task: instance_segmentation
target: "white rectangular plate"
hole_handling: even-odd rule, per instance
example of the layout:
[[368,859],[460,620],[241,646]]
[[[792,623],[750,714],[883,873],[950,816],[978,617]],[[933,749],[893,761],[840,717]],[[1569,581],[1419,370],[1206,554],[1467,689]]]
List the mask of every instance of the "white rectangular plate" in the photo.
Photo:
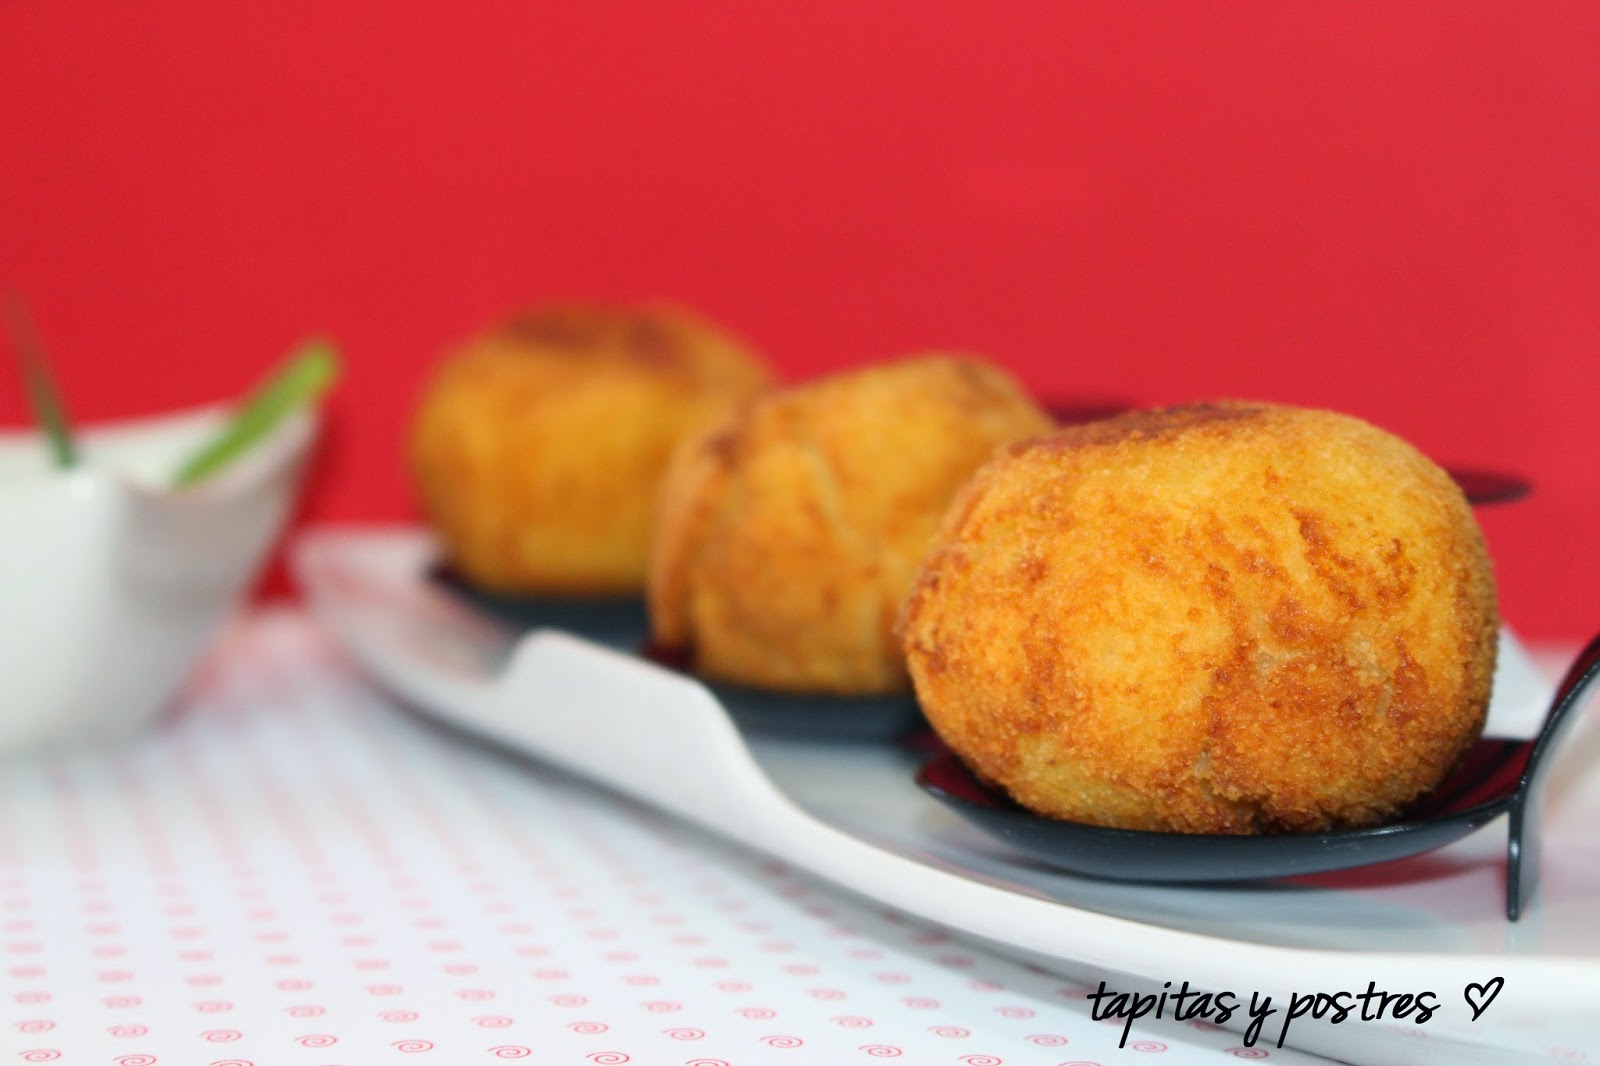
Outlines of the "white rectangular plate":
[[[1440,1005],[1428,1022],[1298,1019],[1289,1044],[1347,1061],[1377,1064],[1552,1061],[1600,1051],[1600,777],[1587,771],[1600,753],[1600,730],[1592,716],[1579,723],[1553,773],[1545,817],[1543,881],[1530,911],[1515,925],[1503,917],[1504,831],[1499,822],[1457,844],[1410,860],[1286,881],[1224,886],[1141,886],[1078,878],[1041,867],[959,821],[912,784],[915,755],[893,747],[743,738],[703,685],[645,661],[550,630],[520,635],[470,611],[427,579],[435,550],[427,535],[412,529],[324,530],[309,533],[296,547],[295,570],[314,613],[381,684],[430,715],[600,782],[874,898],[931,919],[1076,978],[1159,990],[1163,981],[1287,1000],[1297,992],[1434,992]],[[1505,634],[1490,721],[1499,735],[1528,735],[1551,693],[1514,639]],[[1504,977],[1499,997],[1474,1021],[1464,988]]]

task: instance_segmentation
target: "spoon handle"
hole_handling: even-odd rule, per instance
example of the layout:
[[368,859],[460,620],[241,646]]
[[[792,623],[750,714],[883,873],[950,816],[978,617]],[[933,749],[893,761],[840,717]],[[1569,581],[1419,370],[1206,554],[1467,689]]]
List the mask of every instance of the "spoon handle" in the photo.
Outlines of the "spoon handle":
[[1577,656],[1558,689],[1545,723],[1534,742],[1509,809],[1506,905],[1508,920],[1515,921],[1531,900],[1538,882],[1540,850],[1539,812],[1553,752],[1580,717],[1575,711],[1582,705],[1600,675],[1600,636],[1596,636]]
[[248,397],[217,434],[205,443],[182,464],[174,478],[175,487],[190,487],[217,473],[270,433],[284,418],[298,408],[315,400],[331,383],[337,371],[337,358],[331,343],[315,339],[302,346],[291,359]]
[[4,313],[6,325],[28,396],[30,406],[48,441],[57,466],[63,468],[75,466],[79,457],[69,420],[50,371],[46,351],[27,306],[19,292],[9,291],[5,294]]

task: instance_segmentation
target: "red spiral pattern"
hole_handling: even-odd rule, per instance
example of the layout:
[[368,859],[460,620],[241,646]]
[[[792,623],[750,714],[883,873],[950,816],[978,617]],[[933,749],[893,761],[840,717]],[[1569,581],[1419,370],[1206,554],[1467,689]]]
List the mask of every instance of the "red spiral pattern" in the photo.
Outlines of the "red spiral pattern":
[[890,984],[902,984],[910,981],[909,975],[897,972],[881,972],[873,975],[875,979],[881,983]]
[[568,1007],[581,1006],[588,1003],[588,998],[582,995],[570,994],[562,994],[548,997],[549,1002],[557,1006]]
[[230,1001],[208,1000],[197,1002],[193,1005],[195,1010],[202,1013],[222,1013],[232,1010],[233,1005]]
[[23,1062],[49,1062],[61,1059],[61,1054],[58,1050],[38,1048],[24,1051],[19,1054]]
[[970,1036],[970,1030],[963,1027],[951,1025],[930,1026],[928,1031],[939,1037],[948,1038],[965,1038]]
[[226,1059],[224,1060],[217,1060],[209,1064],[209,1066],[256,1066],[251,1060],[235,1059]]
[[119,1057],[114,1060],[119,1066],[155,1066],[158,1060],[155,1056],[144,1054],[131,1054]]
[[895,1046],[879,1044],[861,1045],[858,1050],[865,1052],[868,1056],[885,1058],[892,1057],[900,1057],[903,1053],[901,1049]]
[[473,1020],[481,1028],[504,1028],[513,1024],[513,1019],[507,1016],[497,1015],[476,1016]]
[[463,989],[456,992],[457,997],[463,1001],[478,1002],[490,1000],[496,998],[496,992],[488,989]]
[[1167,1045],[1159,1041],[1149,1040],[1132,1041],[1128,1046],[1133,1050],[1141,1052],[1154,1053],[1164,1052],[1168,1050]]
[[835,1016],[831,1020],[842,1027],[859,1029],[872,1027],[874,1023],[872,1019],[860,1016]]
[[790,1049],[803,1046],[804,1040],[800,1037],[789,1035],[771,1035],[761,1038],[761,1042],[771,1047],[783,1049]]
[[649,1001],[643,1004],[646,1009],[655,1012],[675,1012],[681,1009],[681,1004],[675,1001],[656,1000],[654,1001]]
[[[136,1007],[142,1004],[141,997],[134,995],[119,995],[106,997],[102,1001],[107,1008],[118,1009]],[[17,996],[19,1002],[32,1002],[48,1000],[50,997],[49,993],[25,993]],[[38,999],[23,1000],[22,995],[32,995]]]
[[1074,1061],[1063,1063],[1059,1066],[1101,1066],[1100,1063],[1084,1060],[1074,1060]]
[[1032,1009],[1024,1006],[1002,1006],[996,1008],[996,1012],[1005,1018],[1022,1019],[1034,1017],[1036,1012]]
[[419,1016],[416,1011],[405,1009],[396,1009],[382,1012],[377,1016],[383,1021],[397,1023],[415,1022]]
[[746,1019],[755,1020],[767,1020],[776,1017],[776,1011],[766,1007],[748,1007],[741,1008],[736,1012]]
[[823,988],[807,989],[807,995],[815,999],[832,1001],[847,998],[846,993],[839,989]]
[[502,1059],[518,1059],[530,1057],[532,1053],[532,1049],[519,1045],[500,1045],[489,1048],[494,1057]]
[[1263,1049],[1250,1047],[1241,1047],[1228,1048],[1228,1053],[1236,1057],[1248,1059],[1263,1059],[1269,1057],[1269,1053]]
[[1067,1037],[1056,1034],[1036,1034],[1028,1036],[1027,1040],[1040,1046],[1064,1046],[1070,1042]]
[[338,1042],[338,1038],[331,1034],[309,1034],[295,1039],[296,1043],[308,1048],[320,1048],[332,1046]]
[[234,1042],[242,1038],[242,1032],[234,1029],[218,1029],[205,1031],[201,1034],[206,1041],[216,1043]]
[[684,1066],[731,1066],[726,1060],[703,1058],[696,1058],[698,1059],[687,1060]]
[[414,1038],[392,1042],[391,1046],[403,1053],[418,1053],[430,1051],[434,1048],[434,1043],[425,1039]]
[[719,990],[727,992],[746,992],[751,990],[753,986],[746,982],[740,981],[723,981],[717,983],[716,986]]
[[319,1005],[311,1004],[296,1005],[285,1008],[285,1012],[293,1017],[316,1017],[325,1013],[325,1008]]
[[403,991],[403,986],[396,984],[389,984],[378,984],[368,985],[366,989],[369,994],[374,995],[391,995],[398,994]]
[[909,1008],[922,1010],[927,1009],[937,1009],[940,1005],[940,1001],[936,999],[925,997],[908,997],[901,1000],[902,1003]]
[[686,1041],[703,1039],[706,1035],[704,1031],[697,1028],[687,1027],[678,1027],[662,1030],[663,1033],[673,1039]]
[[1002,1066],[1003,1060],[995,1056],[984,1054],[963,1055],[959,1060],[971,1066]]
[[595,1021],[568,1023],[567,1027],[575,1032],[583,1034],[596,1034],[606,1032],[609,1028],[606,1023]]
[[587,1054],[586,1058],[600,1066],[619,1066],[630,1061],[630,1056],[621,1052],[608,1051]]
[[34,1019],[17,1022],[15,1026],[22,1033],[39,1033],[52,1030],[55,1026],[54,1021],[43,1019]]

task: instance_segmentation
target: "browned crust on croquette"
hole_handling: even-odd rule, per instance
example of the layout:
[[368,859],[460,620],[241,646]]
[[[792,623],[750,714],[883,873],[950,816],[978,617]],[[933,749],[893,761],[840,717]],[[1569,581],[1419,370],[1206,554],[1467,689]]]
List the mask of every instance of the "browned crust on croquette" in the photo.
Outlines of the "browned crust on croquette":
[[1260,404],[1224,403],[1136,413],[1014,445],[980,471],[954,502],[906,604],[901,625],[908,663],[923,708],[944,740],[978,772],[1036,811],[1056,817],[1127,828],[1229,833],[1319,829],[1384,821],[1439,782],[1481,731],[1493,673],[1497,623],[1492,573],[1479,529],[1460,491],[1444,472],[1400,439],[1345,415]]
[[654,635],[660,643],[687,653],[698,673],[713,678],[774,689],[845,694],[897,691],[909,686],[894,626],[900,603],[951,495],[998,446],[1023,436],[1048,432],[1050,422],[1007,375],[977,360],[944,356],[882,365],[825,378],[753,401],[679,451],[665,480],[652,551],[648,592]]
[[516,594],[596,596],[635,594],[642,590],[656,493],[671,452],[680,441],[770,383],[765,367],[742,344],[687,312],[663,304],[631,308],[569,303],[522,312],[481,335],[444,362],[423,398],[411,437],[412,466],[423,506],[451,562],[478,586]]

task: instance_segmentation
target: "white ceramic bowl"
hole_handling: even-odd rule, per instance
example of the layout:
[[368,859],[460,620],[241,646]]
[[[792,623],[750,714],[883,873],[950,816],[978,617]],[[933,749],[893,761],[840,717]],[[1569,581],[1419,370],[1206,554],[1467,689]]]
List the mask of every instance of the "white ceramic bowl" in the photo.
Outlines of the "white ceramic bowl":
[[265,440],[207,482],[185,491],[170,488],[170,477],[187,455],[220,425],[226,413],[219,407],[88,429],[80,434],[83,462],[67,472],[54,468],[38,433],[0,433],[0,753],[18,752],[56,743],[115,739],[142,728],[167,706],[245,591],[290,510],[316,420],[308,413],[286,420]]

